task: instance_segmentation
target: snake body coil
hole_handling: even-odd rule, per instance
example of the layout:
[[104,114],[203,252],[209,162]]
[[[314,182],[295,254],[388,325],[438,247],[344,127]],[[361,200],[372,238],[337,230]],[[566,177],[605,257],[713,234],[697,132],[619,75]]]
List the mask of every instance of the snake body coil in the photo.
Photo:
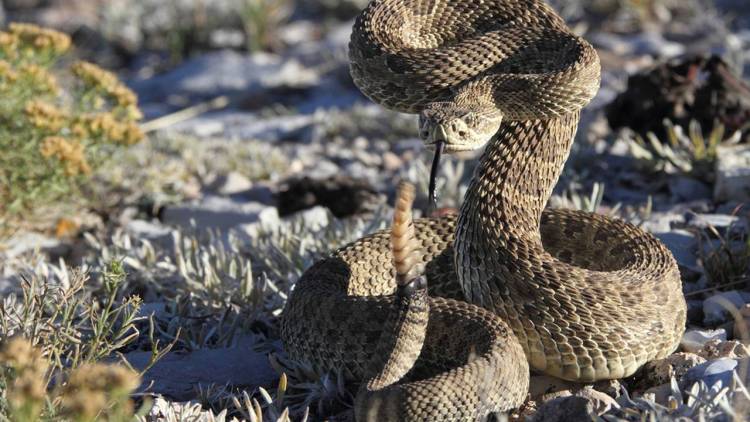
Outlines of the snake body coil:
[[[358,420],[481,420],[491,413],[520,406],[528,391],[528,368],[568,380],[588,382],[628,376],[647,361],[666,356],[675,349],[684,330],[686,311],[679,272],[672,254],[655,237],[621,220],[577,211],[544,209],[572,145],[581,109],[595,94],[600,83],[598,54],[585,40],[572,34],[551,8],[536,0],[374,0],[356,20],[350,44],[351,73],[358,87],[371,99],[391,109],[420,114],[420,129],[427,145],[445,146],[447,153],[486,146],[458,216],[409,221],[402,203],[393,243],[389,232],[378,232],[354,242],[312,266],[297,283],[282,317],[282,336],[288,354],[322,369],[341,368],[349,378],[363,381],[354,409]],[[426,276],[429,294],[419,289],[408,295],[400,294],[402,282]]]

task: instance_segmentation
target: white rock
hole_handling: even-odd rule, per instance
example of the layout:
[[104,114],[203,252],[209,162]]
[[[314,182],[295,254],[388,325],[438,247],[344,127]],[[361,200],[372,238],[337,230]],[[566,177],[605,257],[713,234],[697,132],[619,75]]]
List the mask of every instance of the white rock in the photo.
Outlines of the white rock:
[[135,219],[128,222],[125,227],[125,231],[132,236],[138,238],[144,238],[150,240],[162,238],[170,235],[173,230],[169,227],[156,223],[144,220]]
[[716,180],[714,186],[714,200],[719,201],[731,200],[738,201],[746,201],[750,200],[750,145],[737,145],[720,147],[717,152],[716,169]]
[[206,187],[206,189],[213,193],[226,196],[239,193],[251,189],[254,184],[248,178],[237,172],[233,171],[226,174],[216,176]]
[[727,339],[727,334],[725,329],[721,328],[714,330],[689,330],[684,333],[680,343],[681,347],[685,352],[696,353],[702,350],[706,343],[712,340],[719,340],[723,341]]
[[39,250],[39,251],[52,250],[62,247],[62,243],[57,239],[45,236],[35,232],[20,232],[15,234],[0,244],[0,257],[7,259],[11,259],[28,252]]
[[306,228],[313,230],[322,228],[330,224],[331,213],[326,207],[320,206],[315,206],[315,207],[293,214],[287,218],[291,220],[297,218],[303,220]]
[[257,222],[266,219],[272,219],[277,216],[276,208],[253,202],[240,203],[228,198],[213,196],[208,196],[200,200],[178,205],[167,206],[162,213],[162,221],[166,224],[190,227],[194,224],[197,228],[211,228],[228,229],[238,225]]
[[283,219],[278,217],[278,213],[272,218],[266,218],[260,221],[254,223],[238,225],[230,230],[232,236],[242,242],[250,242],[257,237],[259,233],[277,230],[281,229],[290,225],[292,221],[297,221],[302,220],[307,230],[317,230],[330,224],[331,220],[331,216],[330,212],[326,207],[320,206],[315,207],[289,215]]
[[311,130],[314,119],[309,115],[303,115],[281,116],[265,118],[260,118],[257,114],[237,111],[221,111],[200,116],[180,122],[170,128],[174,131],[199,137],[218,136],[231,139],[244,139],[269,141],[273,142],[286,139],[303,140],[309,136],[305,135],[305,131]]
[[726,321],[730,316],[729,309],[739,310],[743,308],[745,304],[750,303],[750,292],[738,291],[734,290],[719,293],[706,299],[703,304],[704,318],[705,325],[715,325]]

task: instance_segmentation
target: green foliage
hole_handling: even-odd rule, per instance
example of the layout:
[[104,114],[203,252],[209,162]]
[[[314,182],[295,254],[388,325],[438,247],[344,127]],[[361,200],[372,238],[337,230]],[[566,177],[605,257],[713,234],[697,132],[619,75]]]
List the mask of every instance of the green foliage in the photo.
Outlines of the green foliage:
[[[28,24],[11,24],[6,32],[0,31],[0,95],[4,99],[0,104],[0,162],[0,215],[21,213],[67,195],[107,157],[115,153],[117,147],[134,144],[142,139],[143,135],[136,122],[141,118],[135,94],[119,82],[116,76],[90,63],[76,62],[64,72],[58,70],[71,45],[68,35]],[[57,73],[62,73],[73,81],[72,88],[65,90],[57,82]]]

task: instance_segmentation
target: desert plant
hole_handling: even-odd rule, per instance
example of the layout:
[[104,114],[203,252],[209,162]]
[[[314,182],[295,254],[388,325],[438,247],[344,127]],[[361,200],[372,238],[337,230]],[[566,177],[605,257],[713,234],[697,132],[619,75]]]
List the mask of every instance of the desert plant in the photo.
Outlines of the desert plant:
[[249,51],[253,52],[277,48],[281,45],[276,30],[282,23],[288,19],[292,11],[292,2],[288,0],[239,0],[237,7],[242,24],[246,37],[246,45]]
[[725,139],[725,127],[717,121],[708,136],[704,136],[700,124],[694,120],[690,122],[687,135],[682,127],[674,125],[671,121],[665,119],[664,123],[667,135],[666,143],[650,131],[644,140],[639,134],[634,134],[628,141],[631,154],[645,165],[647,169],[654,171],[677,172],[692,176],[711,183],[714,178],[714,166],[719,146],[737,143],[741,140],[741,132],[736,132],[729,137]]
[[[60,368],[56,371],[49,370],[54,367],[40,348],[32,345],[31,341],[21,337],[14,337],[5,340],[0,349],[0,384],[4,387],[0,391],[4,406],[0,406],[0,418],[21,422],[33,422],[41,420],[69,420],[79,422],[87,422],[97,420],[107,420],[113,422],[124,422],[132,419],[134,415],[134,407],[129,395],[140,385],[140,378],[137,373],[123,366],[98,363],[89,363],[73,368]],[[49,374],[55,374],[53,383],[48,378]]]
[[4,98],[0,105],[0,149],[4,150],[0,158],[0,214],[12,214],[28,210],[68,194],[119,147],[138,143],[143,136],[137,124],[141,117],[135,94],[118,81],[115,75],[88,62],[76,62],[63,72],[73,80],[71,89],[63,90],[56,77],[63,57],[71,47],[68,35],[31,25],[11,23],[6,32],[0,30],[0,94]]
[[[730,224],[722,234],[716,227],[710,225],[700,233],[699,240],[698,257],[710,285],[714,288],[740,288],[744,285],[749,285],[750,267],[750,238],[738,239],[737,234],[742,231],[736,230],[734,224]],[[736,215],[739,209],[732,214]]]

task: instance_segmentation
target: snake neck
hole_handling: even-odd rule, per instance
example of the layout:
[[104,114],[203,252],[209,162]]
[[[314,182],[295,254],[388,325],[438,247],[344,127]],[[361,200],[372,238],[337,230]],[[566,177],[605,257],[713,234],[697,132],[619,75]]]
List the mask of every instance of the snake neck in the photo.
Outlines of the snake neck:
[[486,295],[487,277],[493,277],[492,271],[477,271],[493,263],[509,262],[505,255],[524,256],[533,255],[539,252],[542,246],[539,228],[542,212],[559,177],[572,145],[579,120],[579,111],[555,119],[540,120],[510,121],[502,124],[497,133],[487,145],[472,179],[460,211],[455,243],[456,268],[464,291],[469,301],[485,305],[491,304],[492,300]]

